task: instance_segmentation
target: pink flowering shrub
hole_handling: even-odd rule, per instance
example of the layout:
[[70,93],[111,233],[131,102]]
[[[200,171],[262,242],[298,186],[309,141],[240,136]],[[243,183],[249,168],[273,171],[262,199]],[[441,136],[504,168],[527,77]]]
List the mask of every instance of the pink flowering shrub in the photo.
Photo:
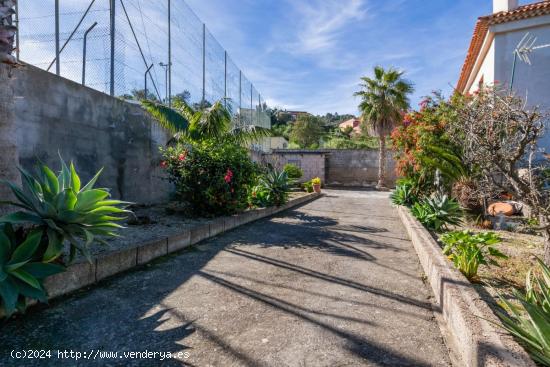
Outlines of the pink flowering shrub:
[[247,194],[255,179],[258,168],[250,159],[245,149],[232,143],[223,143],[207,141],[189,144],[182,144],[162,150],[163,160],[160,165],[167,171],[170,181],[174,183],[176,188],[176,197],[189,205],[191,210],[197,215],[209,217],[235,213],[247,207]]

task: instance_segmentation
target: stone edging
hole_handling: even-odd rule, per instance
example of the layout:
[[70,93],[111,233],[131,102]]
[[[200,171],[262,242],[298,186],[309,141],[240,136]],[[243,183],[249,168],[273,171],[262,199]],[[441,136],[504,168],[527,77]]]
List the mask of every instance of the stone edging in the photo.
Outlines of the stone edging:
[[524,349],[515,341],[509,333],[499,327],[501,322],[469,282],[452,264],[443,254],[441,248],[426,229],[413,217],[408,208],[400,206],[398,210],[400,218],[406,228],[436,299],[435,312],[439,314],[437,318],[455,361],[460,365],[469,367],[494,366],[535,367],[535,364]]
[[260,208],[231,216],[216,218],[204,224],[194,226],[181,233],[164,238],[140,244],[136,246],[105,254],[92,259],[92,264],[86,261],[70,265],[65,272],[54,275],[46,279],[44,284],[50,299],[61,296],[87,286],[91,285],[116,274],[147,263],[157,258],[180,250],[221,233],[294,207],[320,197],[323,194],[311,193],[291,200],[281,207]]

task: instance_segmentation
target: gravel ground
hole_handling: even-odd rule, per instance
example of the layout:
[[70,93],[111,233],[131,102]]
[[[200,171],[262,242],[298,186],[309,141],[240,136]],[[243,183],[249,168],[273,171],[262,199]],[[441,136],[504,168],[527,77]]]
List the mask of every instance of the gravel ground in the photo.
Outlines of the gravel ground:
[[[394,208],[390,207],[387,192],[325,190],[325,196],[296,209],[247,225],[206,241],[185,252],[165,257],[149,265],[102,283],[96,287],[54,302],[50,307],[32,310],[29,314],[9,321],[0,327],[0,365],[50,366],[180,366],[449,366],[448,354],[431,308],[432,294],[422,280],[422,272],[415,253]],[[92,360],[58,359],[56,351],[51,358],[15,360],[10,357],[11,351],[24,349],[84,352]],[[179,359],[163,360],[125,357],[121,351],[145,351],[180,353]],[[119,352],[117,358],[93,359],[97,350]]]

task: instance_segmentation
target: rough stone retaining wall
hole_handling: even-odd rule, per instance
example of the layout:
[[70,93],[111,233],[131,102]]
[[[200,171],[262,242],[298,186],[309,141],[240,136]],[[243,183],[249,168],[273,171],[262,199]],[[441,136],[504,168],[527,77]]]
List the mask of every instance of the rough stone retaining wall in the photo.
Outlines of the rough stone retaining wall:
[[464,276],[444,256],[441,249],[428,231],[413,217],[408,208],[399,206],[399,215],[408,232],[410,238],[417,253],[427,279],[436,297],[438,318],[454,358],[461,365],[471,367],[489,366],[494,367],[512,366],[517,367],[535,367],[534,363],[522,347],[514,341],[511,335],[499,327],[501,322]]
[[20,163],[25,169],[32,169],[38,158],[51,167],[59,169],[58,152],[67,160],[73,160],[83,180],[89,180],[102,166],[104,170],[98,182],[98,186],[111,188],[112,196],[125,200],[143,203],[161,202],[168,198],[171,188],[167,181],[161,179],[162,173],[159,167],[160,157],[158,147],[165,144],[169,135],[144,112],[139,105],[126,102],[29,65],[16,69],[14,90],[16,95],[15,117],[17,129],[16,134]]
[[179,234],[145,243],[138,244],[133,247],[105,254],[94,258],[91,263],[86,261],[74,264],[68,267],[67,271],[47,278],[44,284],[50,299],[60,296],[93,284],[108,277],[146,263],[154,259],[185,248],[201,241],[237,227],[297,206],[317,198],[322,194],[311,193],[292,199],[286,204],[280,207],[276,207],[255,209],[231,216],[216,218],[202,224],[188,227]]

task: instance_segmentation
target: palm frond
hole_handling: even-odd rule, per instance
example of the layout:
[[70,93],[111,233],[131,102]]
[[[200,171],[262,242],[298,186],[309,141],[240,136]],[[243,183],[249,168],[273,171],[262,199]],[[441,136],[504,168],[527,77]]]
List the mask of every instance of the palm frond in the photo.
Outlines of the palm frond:
[[141,103],[143,108],[154,118],[158,121],[160,125],[174,134],[186,132],[189,128],[190,122],[187,118],[177,111],[176,110],[155,102],[148,100],[142,100]]

